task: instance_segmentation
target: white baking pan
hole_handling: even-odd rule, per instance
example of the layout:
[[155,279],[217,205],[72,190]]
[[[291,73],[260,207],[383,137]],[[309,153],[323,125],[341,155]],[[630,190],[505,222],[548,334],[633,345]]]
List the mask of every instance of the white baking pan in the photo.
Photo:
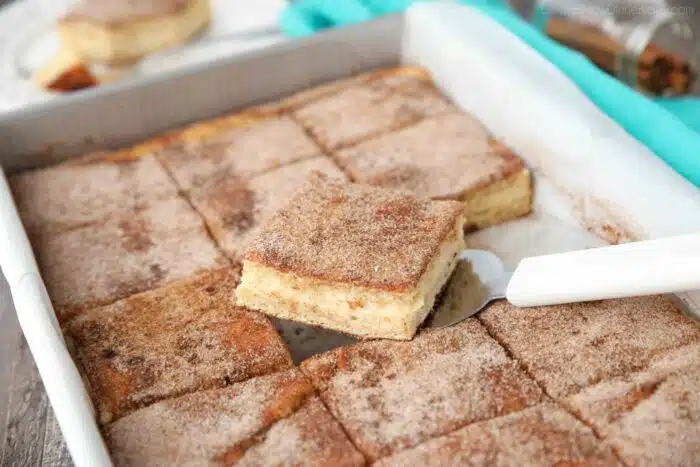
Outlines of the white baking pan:
[[[7,173],[40,166],[88,151],[134,142],[164,129],[286,95],[298,89],[374,68],[401,63],[421,64],[430,70],[438,86],[465,110],[482,120],[495,136],[503,140],[527,161],[536,176],[535,212],[532,216],[475,234],[469,238],[469,246],[491,249],[512,265],[525,255],[578,249],[614,241],[656,238],[675,234],[700,232],[700,191],[685,181],[592,105],[570,81],[518,39],[475,10],[459,5],[442,3],[415,6],[404,15],[387,18],[179,72],[92,90],[0,118],[0,162]],[[10,286],[18,316],[76,466],[110,466],[110,461],[92,414],[92,408],[78,373],[67,352],[48,297],[4,177],[0,176],[0,264]],[[685,294],[681,297],[690,313],[698,313],[699,294]]]

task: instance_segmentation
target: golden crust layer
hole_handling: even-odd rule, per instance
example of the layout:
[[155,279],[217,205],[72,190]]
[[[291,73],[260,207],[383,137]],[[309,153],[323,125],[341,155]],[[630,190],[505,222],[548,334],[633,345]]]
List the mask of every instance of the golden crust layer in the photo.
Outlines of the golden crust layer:
[[136,409],[160,400],[199,390],[221,386],[289,368],[292,364],[290,355],[271,324],[264,316],[236,306],[233,292],[237,283],[237,273],[223,268],[192,281],[187,281],[126,298],[106,307],[92,309],[73,320],[66,326],[65,333],[84,372],[101,423],[108,423]]
[[246,254],[246,260],[281,271],[334,283],[351,284],[374,289],[400,292],[414,289],[448,234],[452,233],[462,210],[462,204],[450,201],[430,201],[417,198],[408,192],[382,189],[363,185],[338,183],[328,180],[319,173],[308,178],[283,207],[264,224],[257,238],[252,241]]

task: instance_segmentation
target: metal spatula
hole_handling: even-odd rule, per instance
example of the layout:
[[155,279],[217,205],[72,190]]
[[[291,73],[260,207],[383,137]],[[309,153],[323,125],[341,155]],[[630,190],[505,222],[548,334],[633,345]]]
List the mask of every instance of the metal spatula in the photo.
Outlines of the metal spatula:
[[426,320],[426,327],[439,327],[450,326],[476,314],[492,301],[505,298],[513,305],[521,307],[551,305],[595,300],[700,290],[700,233],[572,252],[527,258],[521,261],[513,272],[506,271],[500,259],[490,252],[479,250],[465,250],[461,256],[461,262],[443,294],[449,302],[437,307],[435,313]]

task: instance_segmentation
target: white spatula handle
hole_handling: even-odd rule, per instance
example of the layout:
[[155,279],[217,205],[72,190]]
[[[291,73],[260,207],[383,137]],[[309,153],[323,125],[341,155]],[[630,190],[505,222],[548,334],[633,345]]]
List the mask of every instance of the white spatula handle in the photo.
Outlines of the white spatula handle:
[[537,306],[615,298],[687,291],[700,289],[700,233],[683,236],[566,253],[527,258],[518,265],[507,287],[506,295],[509,302],[517,306]]

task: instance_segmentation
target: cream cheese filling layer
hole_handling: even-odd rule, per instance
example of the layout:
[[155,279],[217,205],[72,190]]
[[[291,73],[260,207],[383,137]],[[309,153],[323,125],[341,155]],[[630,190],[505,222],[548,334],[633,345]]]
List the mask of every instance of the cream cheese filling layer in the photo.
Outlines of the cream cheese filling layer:
[[468,194],[462,198],[465,208],[465,215],[468,226],[483,228],[504,222],[528,214],[532,209],[532,186],[531,175],[528,169],[523,169],[485,187],[481,189]]
[[238,303],[249,308],[258,310],[273,316],[320,326],[364,337],[411,339],[416,330],[432,309],[437,295],[449,278],[456,264],[460,251],[464,248],[463,223],[461,219],[455,224],[455,229],[441,245],[438,253],[433,259],[416,287],[408,292],[391,292],[347,284],[341,284],[280,272],[272,268],[244,260],[242,281],[236,292]]

